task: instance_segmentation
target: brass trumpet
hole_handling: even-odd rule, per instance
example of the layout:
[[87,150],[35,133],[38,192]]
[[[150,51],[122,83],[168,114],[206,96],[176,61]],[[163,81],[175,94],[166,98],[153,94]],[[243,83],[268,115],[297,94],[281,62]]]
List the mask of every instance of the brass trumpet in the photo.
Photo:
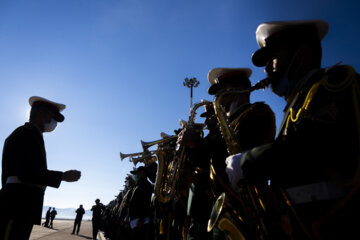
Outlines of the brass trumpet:
[[141,162],[145,163],[145,167],[146,166],[152,163],[157,161],[157,160],[156,156],[152,155],[148,155],[146,156],[134,158],[130,158],[132,159],[129,161],[133,162],[134,166],[138,165],[136,164],[140,162]]
[[143,151],[145,152],[140,152],[128,154],[124,154],[120,152],[120,157],[122,161],[124,158],[131,157],[142,156],[151,154],[151,155],[155,153],[157,151]]
[[162,144],[167,143],[169,142],[177,139],[177,135],[172,135],[174,136],[170,136],[170,137],[157,140],[148,142],[142,141],[142,140],[140,141],[143,149],[145,151],[149,148],[157,144]]

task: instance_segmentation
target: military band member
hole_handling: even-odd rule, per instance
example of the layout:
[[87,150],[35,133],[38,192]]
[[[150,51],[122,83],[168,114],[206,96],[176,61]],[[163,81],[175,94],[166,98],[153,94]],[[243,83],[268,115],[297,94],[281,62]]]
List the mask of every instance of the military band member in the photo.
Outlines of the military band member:
[[39,225],[41,221],[44,193],[47,186],[59,188],[61,181],[73,182],[79,180],[81,175],[80,171],[75,170],[71,170],[63,172],[57,171],[52,171],[47,169],[47,164],[43,133],[53,131],[56,127],[58,122],[64,122],[64,117],[60,112],[65,109],[65,105],[51,101],[41,97],[34,96],[29,99],[31,107],[29,122],[15,129],[5,141],[3,152],[2,165],[2,188],[0,192],[0,239],[17,239],[15,240],[29,239],[33,224]]
[[[267,78],[273,92],[287,101],[284,118],[278,135],[275,141],[267,145],[251,149],[240,154],[232,156],[227,159],[227,172],[234,188],[240,179],[245,178],[252,182],[257,182],[269,179],[283,186],[293,203],[298,215],[305,225],[307,233],[313,238],[324,239],[352,239],[359,238],[358,222],[353,220],[357,218],[359,214],[359,139],[359,111],[359,76],[351,66],[345,65],[335,66],[328,69],[321,69],[321,60],[322,56],[321,41],[328,32],[328,23],[321,20],[309,20],[307,21],[267,22],[259,25],[256,32],[256,38],[260,48],[252,55],[252,61],[256,66],[265,67]],[[296,239],[302,238],[297,233],[289,231],[287,236]]]
[[[236,136],[236,140],[243,149],[248,149],[252,147],[261,145],[272,141],[275,134],[275,117],[273,112],[267,104],[260,102],[250,103],[250,92],[245,92],[241,94],[232,93],[225,96],[222,100],[221,105],[224,106],[225,111],[228,118],[228,122],[232,124],[234,133]],[[209,82],[212,84],[208,91],[212,95],[218,96],[225,91],[240,90],[246,90],[250,89],[251,85],[249,78],[252,72],[249,68],[214,68],[208,74]],[[212,164],[216,173],[216,178],[222,182],[222,185],[228,185],[228,179],[224,170],[226,166],[225,161],[212,161]]]
[[[211,210],[208,209],[207,218],[195,219],[205,215],[205,209],[207,205],[212,205],[217,196],[224,192],[229,184],[225,171],[225,159],[228,155],[225,141],[220,133],[218,120],[213,110],[209,110],[206,114],[206,123],[209,129],[209,134],[203,139],[199,139],[190,131],[184,130],[181,135],[185,144],[186,144],[195,150],[192,157],[199,165],[199,160],[203,161],[202,166],[207,172],[211,172],[210,178],[207,174],[207,181],[201,180],[197,184],[193,184],[191,191],[193,196],[189,203],[189,211],[196,221],[192,223],[194,228],[198,229],[195,234],[190,227],[189,233],[194,239],[201,234],[206,237],[207,225],[207,221]],[[250,103],[250,93],[245,91],[241,94],[233,92],[228,94],[222,99],[221,104],[224,108],[229,121],[235,123],[233,129],[239,143],[245,149],[267,143],[273,139],[275,132],[275,123],[274,114],[268,105],[261,103]],[[210,83],[209,94],[217,96],[227,91],[238,91],[250,89],[251,85],[249,78],[251,74],[251,70],[247,68],[216,68],[209,71],[208,78]],[[213,236],[214,239],[226,239],[225,233],[214,227]],[[205,196],[211,192],[212,198]],[[208,167],[203,167],[205,162]],[[210,184],[210,189],[206,186]]]
[[128,174],[125,179],[125,184],[124,189],[122,192],[122,200],[120,204],[119,209],[117,214],[119,219],[119,223],[118,236],[122,236],[120,237],[124,239],[128,239],[131,237],[130,234],[130,222],[128,218],[129,212],[128,214],[129,209],[130,201],[132,195],[132,191],[136,184],[136,182],[131,174]]
[[130,172],[136,176],[136,184],[132,190],[131,197],[129,203],[129,211],[128,211],[130,223],[131,233],[131,238],[135,240],[140,240],[151,239],[153,233],[148,229],[150,221],[150,208],[151,196],[153,192],[153,187],[147,179],[146,170],[144,166],[141,166],[136,169]]

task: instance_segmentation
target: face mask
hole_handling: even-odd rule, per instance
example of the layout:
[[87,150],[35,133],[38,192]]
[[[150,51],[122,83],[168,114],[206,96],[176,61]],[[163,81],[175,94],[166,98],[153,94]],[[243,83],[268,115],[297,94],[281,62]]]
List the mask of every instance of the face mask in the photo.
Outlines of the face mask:
[[288,74],[289,76],[289,71],[294,67],[295,67],[294,72],[298,72],[297,71],[300,67],[300,65],[296,66],[294,66],[295,60],[299,52],[300,51],[297,51],[292,58],[289,65],[288,65],[287,69],[283,75],[281,76],[274,76],[271,78],[280,78],[278,85],[272,89],[274,93],[278,95],[279,96],[287,98],[289,95],[294,85],[294,79],[289,79]]
[[278,85],[274,88],[273,87],[273,92],[279,96],[283,97],[283,96],[287,97],[289,93],[290,89],[290,82],[287,76],[286,75],[282,77]]
[[55,129],[57,125],[57,121],[52,118],[51,117],[51,121],[49,123],[45,123],[44,126],[44,132],[51,132]]
[[139,179],[137,175],[133,175],[133,178],[136,183]]

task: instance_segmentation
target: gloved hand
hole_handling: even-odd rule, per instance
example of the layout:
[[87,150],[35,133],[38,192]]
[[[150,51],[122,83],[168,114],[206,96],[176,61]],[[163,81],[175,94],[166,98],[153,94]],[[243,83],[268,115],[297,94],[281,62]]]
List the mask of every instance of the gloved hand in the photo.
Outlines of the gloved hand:
[[227,165],[225,170],[228,176],[229,181],[231,185],[231,188],[236,191],[238,190],[237,184],[239,181],[240,180],[244,178],[243,173],[241,166],[242,165],[241,160],[245,152],[243,152],[233,155],[232,155],[226,158],[226,165]]

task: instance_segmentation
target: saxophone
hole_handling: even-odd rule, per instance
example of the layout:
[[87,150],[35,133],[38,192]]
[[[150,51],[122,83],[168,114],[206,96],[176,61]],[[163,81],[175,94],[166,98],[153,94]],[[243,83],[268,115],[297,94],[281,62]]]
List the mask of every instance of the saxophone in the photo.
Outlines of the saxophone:
[[[165,144],[158,149],[162,149],[157,153],[158,161],[158,170],[155,185],[155,195],[159,200],[160,202],[165,203],[169,202],[172,199],[178,197],[178,187],[182,168],[183,170],[185,159],[186,159],[185,148],[184,146],[177,146],[173,144]],[[202,106],[211,102],[207,101],[202,101],[202,102],[195,104],[191,110],[190,115],[188,121],[185,125],[188,127],[193,127],[195,119],[197,109]]]
[[[227,193],[222,193],[217,199],[214,205],[208,224],[208,231],[211,231],[215,225],[221,230],[229,233],[228,237],[231,239],[241,239],[254,238],[251,236],[255,236],[255,239],[268,239],[268,231],[264,224],[263,213],[265,210],[264,206],[258,195],[258,192],[255,186],[250,185],[244,178],[238,186],[240,190],[237,194],[231,189],[227,187]],[[228,90],[218,95],[213,101],[213,105],[222,136],[226,142],[228,154],[232,155],[243,151],[227,118],[225,111],[220,103],[224,96],[231,94],[241,94],[248,93],[250,90]]]

